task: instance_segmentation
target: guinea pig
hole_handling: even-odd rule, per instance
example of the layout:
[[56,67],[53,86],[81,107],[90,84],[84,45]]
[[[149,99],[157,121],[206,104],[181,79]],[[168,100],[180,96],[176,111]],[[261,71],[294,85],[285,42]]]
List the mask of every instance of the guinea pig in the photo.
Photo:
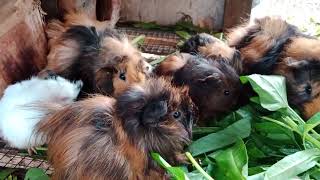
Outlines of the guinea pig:
[[28,149],[31,154],[31,148],[45,144],[45,138],[39,135],[34,133],[35,126],[47,112],[45,109],[37,108],[39,109],[32,108],[33,105],[40,102],[45,103],[67,104],[75,100],[82,86],[82,81],[72,82],[60,77],[41,79],[37,77],[32,77],[31,79],[22,81],[9,86],[5,89],[4,94],[0,101],[0,130],[2,138],[8,142],[10,146],[21,149]]
[[199,110],[199,124],[204,125],[207,121],[221,113],[230,111],[236,104],[241,90],[241,84],[236,70],[231,66],[229,61],[221,57],[213,59],[214,60],[183,53],[179,55],[172,55],[168,57],[155,68],[155,74],[162,76],[168,76],[173,78],[172,83],[178,86],[182,86],[185,85],[189,87],[189,94],[192,99]]
[[82,91],[82,95],[97,93],[108,95],[116,96],[123,91],[129,86],[134,83],[143,83],[150,72],[151,67],[144,59],[141,54],[129,41],[124,35],[118,33],[116,30],[107,28],[102,22],[90,20],[83,14],[73,14],[65,16],[65,23],[56,20],[49,23],[46,31],[49,39],[49,46],[48,63],[45,69],[38,75],[51,71],[61,76],[70,80],[82,80],[84,85]]
[[229,45],[238,49],[241,53],[244,70],[242,74],[251,74],[255,73],[260,74],[272,74],[284,76],[286,79],[288,99],[290,104],[297,107],[302,111],[305,118],[309,118],[316,113],[320,111],[320,106],[316,105],[320,94],[320,81],[318,74],[320,70],[320,41],[313,37],[305,35],[299,31],[297,27],[288,23],[280,18],[274,17],[264,17],[266,18],[256,19],[253,24],[247,23],[235,28],[231,30],[227,37]]
[[192,101],[188,95],[188,88],[184,87],[173,87],[169,82],[162,78],[156,79],[151,78],[143,84],[137,84],[133,85],[114,99],[110,97],[99,95],[79,101],[56,110],[51,113],[42,121],[38,125],[38,132],[45,134],[48,138],[48,151],[49,159],[54,167],[53,179],[65,179],[76,180],[93,179],[97,180],[112,179],[125,180],[130,179],[162,179],[166,178],[164,171],[154,163],[149,153],[157,152],[170,163],[175,165],[181,162],[184,158],[182,154],[184,147],[190,141],[193,122],[197,120],[197,110]]
[[180,52],[185,53],[189,53],[195,55],[200,55],[206,58],[209,58],[213,60],[216,58],[220,57],[224,58],[232,63],[235,62],[233,65],[239,65],[239,67],[234,68],[238,71],[241,71],[241,63],[237,63],[240,61],[241,57],[240,52],[234,48],[229,47],[228,45],[219,39],[209,34],[205,33],[202,33],[195,35],[188,39],[180,48]]

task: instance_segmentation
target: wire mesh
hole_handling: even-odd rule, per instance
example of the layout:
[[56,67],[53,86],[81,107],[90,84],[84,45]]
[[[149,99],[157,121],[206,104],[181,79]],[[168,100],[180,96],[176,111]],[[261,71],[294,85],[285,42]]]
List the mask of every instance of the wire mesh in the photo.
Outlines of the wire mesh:
[[24,155],[17,150],[18,149],[9,148],[8,146],[4,145],[6,143],[2,140],[0,140],[2,145],[0,149],[0,167],[9,168],[29,169],[30,168],[40,168],[44,170],[48,175],[52,174],[53,170],[53,169],[47,161],[43,159],[27,156],[29,155]]
[[172,53],[176,51],[178,42],[181,40],[179,36],[172,32],[160,31],[142,30],[142,29],[123,27],[121,27],[117,29],[119,30],[119,31],[128,35],[128,37],[132,39],[140,35],[144,35],[146,36],[144,41],[140,48],[143,52],[153,54],[163,55],[167,55]]

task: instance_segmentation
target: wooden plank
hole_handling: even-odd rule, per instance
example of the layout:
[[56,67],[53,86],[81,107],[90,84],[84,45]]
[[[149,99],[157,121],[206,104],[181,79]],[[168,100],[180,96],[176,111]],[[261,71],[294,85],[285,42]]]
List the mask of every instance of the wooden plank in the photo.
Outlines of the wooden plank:
[[225,30],[229,28],[233,27],[249,19],[250,17],[251,10],[252,4],[252,0],[225,0],[224,17],[223,29]]
[[121,20],[126,21],[156,22],[157,24],[164,25],[173,25],[180,20],[187,19],[191,21],[194,25],[209,29],[220,30],[222,29],[223,21],[224,4],[224,0],[124,0],[121,5]]
[[36,75],[36,73],[46,65],[47,44],[44,29],[44,24],[43,24],[41,11],[38,5],[32,0],[28,0],[22,1],[18,0],[14,3],[10,2],[12,0],[5,0],[8,4],[4,3],[0,9],[1,13],[3,8],[15,9],[12,11],[7,11],[7,17],[4,22],[5,23],[0,24],[0,74],[0,94],[7,85],[28,78],[32,75]]

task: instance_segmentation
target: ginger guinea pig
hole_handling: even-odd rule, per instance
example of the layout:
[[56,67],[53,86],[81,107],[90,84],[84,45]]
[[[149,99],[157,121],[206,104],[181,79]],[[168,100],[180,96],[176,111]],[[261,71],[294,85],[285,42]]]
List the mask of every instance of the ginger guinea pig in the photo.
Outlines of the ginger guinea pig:
[[162,78],[157,79],[150,79],[141,85],[135,84],[114,99],[109,97],[99,95],[79,101],[52,112],[45,120],[38,124],[38,132],[45,134],[48,138],[48,151],[49,159],[54,167],[53,179],[65,179],[76,180],[93,179],[97,180],[114,179],[122,180],[133,179],[165,179],[165,172],[151,159],[150,152],[157,152],[171,164],[176,165],[181,162],[184,158],[182,154],[184,147],[191,139],[191,133],[193,122],[197,120],[197,111],[190,98],[186,87],[174,87]]
[[270,74],[281,75],[286,78],[288,99],[290,104],[296,106],[302,111],[305,118],[309,118],[316,113],[320,111],[320,80],[319,76],[320,68],[320,41],[313,37],[305,35],[299,31],[297,27],[288,23],[280,18],[274,17],[264,17],[266,18],[257,19],[252,23],[246,23],[230,30],[230,33],[227,35],[228,43],[231,47],[234,47],[240,51],[244,69],[243,74],[251,74],[255,73],[260,74]]
[[151,67],[144,59],[139,52],[129,41],[125,36],[120,34],[115,29],[110,29],[102,22],[92,20],[83,14],[70,14],[65,17],[65,23],[55,20],[49,23],[46,31],[49,39],[49,49],[48,62],[47,66],[39,75],[44,76],[49,70],[65,78],[72,80],[82,80],[84,85],[82,91],[82,95],[94,93],[98,93],[115,96],[124,91],[129,86],[134,83],[143,83],[148,75]]
[[181,86],[185,85],[189,87],[189,94],[199,110],[200,121],[199,124],[203,125],[210,119],[221,113],[230,111],[237,103],[241,88],[241,84],[237,72],[231,65],[232,63],[221,57],[213,59],[208,59],[183,53],[179,55],[172,55],[167,58],[155,68],[155,74],[162,76],[169,76],[173,78],[172,82],[176,85]]

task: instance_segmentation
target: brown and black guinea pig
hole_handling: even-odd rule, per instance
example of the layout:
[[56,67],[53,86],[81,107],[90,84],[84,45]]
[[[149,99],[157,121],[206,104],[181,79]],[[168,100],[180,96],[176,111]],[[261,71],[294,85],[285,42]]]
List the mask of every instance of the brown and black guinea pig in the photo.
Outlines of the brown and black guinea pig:
[[188,144],[191,139],[191,134],[193,122],[197,120],[197,110],[189,96],[187,87],[175,87],[168,81],[163,78],[154,79],[150,78],[143,84],[137,84],[133,85],[114,99],[110,97],[99,95],[88,98],[63,107],[57,107],[53,105],[46,105],[46,108],[52,106],[52,112],[38,124],[38,132],[45,134],[48,138],[48,155],[54,169],[53,179],[58,180],[66,179],[73,180],[84,180],[93,179],[98,180],[115,179],[119,180],[158,179],[164,179],[168,178],[164,171],[153,161],[150,155],[151,152],[157,152],[169,162],[175,165],[184,162],[185,158],[183,155],[184,146]]
[[115,96],[122,92],[129,86],[134,83],[143,83],[151,71],[151,67],[144,59],[141,54],[129,41],[127,37],[117,32],[116,30],[108,28],[106,23],[90,19],[84,14],[79,14],[75,13],[66,15],[64,22],[54,20],[48,24],[46,31],[49,41],[49,46],[48,63],[45,69],[38,76],[46,76],[46,74],[51,72],[70,80],[82,80],[84,85],[81,94],[84,95],[94,93],[98,93]]
[[237,72],[242,70],[241,63],[237,63],[240,61],[241,57],[240,52],[234,48],[229,47],[226,43],[219,39],[209,34],[205,33],[201,33],[193,36],[186,41],[180,48],[180,52],[184,53],[188,53],[194,55],[199,55],[213,60],[216,58],[221,57],[231,62],[234,67],[237,71]]
[[229,112],[237,103],[241,90],[241,85],[238,74],[231,64],[231,62],[219,56],[213,60],[185,53],[182,53],[178,55],[172,55],[168,57],[155,68],[155,74],[162,76],[168,76],[173,78],[172,83],[178,86],[183,86],[185,85],[189,87],[189,94],[192,99],[199,110],[199,125],[204,125],[208,123],[210,119],[215,117],[221,113]]
[[227,36],[228,44],[232,47],[234,47],[240,51],[243,64],[243,74],[253,74],[253,73],[269,75],[270,74],[281,75],[286,78],[288,99],[290,104],[295,106],[301,110],[305,118],[309,118],[320,110],[320,41],[313,37],[305,35],[298,30],[298,28],[277,17],[264,17],[266,18],[257,19],[252,23],[246,23],[230,30]]

